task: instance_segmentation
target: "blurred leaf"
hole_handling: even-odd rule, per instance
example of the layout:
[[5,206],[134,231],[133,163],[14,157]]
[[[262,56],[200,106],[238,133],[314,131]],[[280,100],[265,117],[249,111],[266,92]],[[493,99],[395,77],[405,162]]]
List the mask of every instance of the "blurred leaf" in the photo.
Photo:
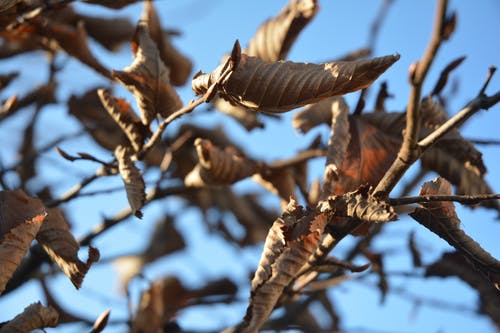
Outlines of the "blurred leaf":
[[48,214],[46,219],[39,231],[36,238],[52,260],[56,263],[77,289],[80,288],[84,278],[91,265],[99,260],[99,250],[89,247],[87,263],[82,262],[78,257],[78,252],[80,248],[79,244],[72,235],[69,229],[69,225],[65,219],[60,208],[51,208],[47,210]]
[[415,232],[413,231],[409,234],[408,243],[408,247],[410,251],[411,256],[413,265],[413,267],[422,267],[422,264],[421,253],[419,249],[415,240]]
[[305,27],[315,16],[319,8],[316,0],[291,0],[281,11],[276,17],[267,20],[261,25],[255,35],[250,41],[247,50],[243,53],[262,59],[262,60],[271,62],[285,59],[292,45],[300,33]]
[[7,74],[0,74],[0,90],[4,89],[6,87],[14,80],[19,76],[19,72],[15,71]]
[[25,308],[23,312],[2,326],[0,332],[30,332],[39,329],[43,329],[47,327],[55,327],[58,322],[58,313],[51,307],[43,307],[40,302],[32,304]]
[[99,315],[99,316],[95,321],[93,325],[93,327],[90,333],[99,333],[103,331],[106,328],[111,310],[109,308]]
[[161,59],[169,69],[169,78],[173,85],[180,86],[184,85],[187,81],[192,70],[192,65],[191,61],[177,50],[170,41],[169,36],[162,30],[160,21],[155,8],[151,0],[146,0],[144,3],[144,10],[142,16],[142,20],[144,20],[147,26],[147,29],[151,38],[157,45]]
[[260,121],[257,114],[248,109],[241,106],[233,105],[229,102],[221,98],[215,97],[213,103],[215,108],[219,111],[223,113],[232,117],[239,123],[248,131],[250,131],[256,128],[264,128],[264,123]]
[[377,285],[381,295],[380,304],[384,304],[387,294],[389,290],[389,282],[387,278],[387,275],[384,268],[383,254],[379,253],[369,252],[364,252],[365,256],[370,260],[372,270],[376,273],[378,277],[378,281]]
[[337,101],[343,97],[334,96],[327,99],[323,100],[319,102],[308,105],[303,109],[297,112],[293,115],[293,119],[292,124],[295,129],[299,131],[303,134],[306,134],[311,129],[322,124],[331,125],[332,119],[332,107],[336,101]]
[[464,257],[464,256],[457,252],[446,252],[435,262],[426,268],[425,277],[452,277],[456,276],[466,283],[478,292],[479,296],[479,311],[488,315],[498,328],[500,325],[500,302],[499,291],[486,280],[484,278]]
[[119,172],[124,183],[128,201],[133,212],[136,217],[142,218],[142,213],[140,209],[143,207],[146,199],[145,188],[145,184],[140,171],[131,159],[131,150],[127,147],[117,146],[114,153],[118,163]]
[[142,21],[137,26],[132,46],[134,51],[134,59],[133,63],[122,71],[112,71],[113,78],[125,86],[129,91],[133,93],[137,101],[140,111],[143,124],[148,125],[159,115],[163,117],[167,117],[182,106],[182,102],[174,89],[170,84],[169,71],[162,61],[157,47],[148,33],[146,23]]
[[93,4],[95,4],[114,9],[120,9],[124,7],[139,1],[141,0],[80,0],[86,3]]
[[[363,88],[369,85],[395,62],[399,59],[398,55],[351,62],[335,62],[322,64],[302,63],[296,63],[285,61],[271,63],[238,52],[239,44],[236,43],[231,60],[235,66],[230,76],[223,82],[218,90],[219,96],[237,105],[260,112],[277,113],[285,112],[304,105],[317,102],[332,96],[346,94]],[[224,63],[209,74],[198,74],[193,78],[192,87],[196,95],[203,95],[214,81],[215,83],[223,71]]]

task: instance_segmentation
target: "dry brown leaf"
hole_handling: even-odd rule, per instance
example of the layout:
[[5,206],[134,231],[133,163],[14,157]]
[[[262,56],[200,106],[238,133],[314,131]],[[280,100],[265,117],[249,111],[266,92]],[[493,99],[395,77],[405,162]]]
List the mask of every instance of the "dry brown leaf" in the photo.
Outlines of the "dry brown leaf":
[[164,63],[170,70],[169,74],[170,80],[173,85],[180,86],[184,85],[187,81],[192,70],[192,64],[190,60],[179,52],[172,44],[169,39],[168,35],[163,32],[161,26],[160,21],[155,8],[151,0],[146,0],[144,3],[144,9],[142,18],[146,23],[150,36],[156,44],[160,53],[160,57]]
[[37,198],[30,197],[21,189],[10,191],[0,191],[0,237],[2,237],[15,227],[27,222],[25,221],[30,221],[37,216],[46,215],[46,210],[41,200]]
[[145,184],[140,171],[135,165],[131,158],[131,150],[127,147],[117,146],[114,153],[118,163],[119,172],[124,183],[128,201],[130,206],[136,217],[142,218],[142,213],[140,209],[143,207],[146,199],[145,188]]
[[350,137],[350,141],[341,167],[338,172],[338,181],[335,182],[333,193],[338,195],[357,189],[360,185],[367,184],[374,186],[378,183],[390,166],[396,157],[400,146],[400,140],[388,135],[384,132],[364,121],[363,118],[352,116],[349,121]]
[[328,142],[323,184],[323,194],[325,197],[335,193],[335,184],[339,179],[342,166],[350,140],[350,129],[348,117],[349,117],[349,108],[344,99],[341,97],[332,100],[330,105],[331,121],[331,134]]
[[45,307],[39,302],[32,304],[25,308],[23,312],[3,325],[0,330],[2,333],[26,332],[31,332],[35,330],[42,329],[42,330],[47,327],[55,327],[58,323],[58,313],[51,307]]
[[103,106],[97,93],[97,88],[90,89],[80,96],[72,95],[68,102],[68,112],[77,118],[85,129],[99,145],[108,150],[113,151],[119,145],[127,145],[129,141],[123,131],[112,117],[106,111]]
[[136,152],[141,150],[145,140],[151,136],[150,128],[142,124],[139,118],[132,109],[130,105],[123,99],[113,97],[108,90],[102,89],[98,89],[97,92],[104,107],[109,114],[116,122],[127,136],[132,146]]
[[34,104],[40,109],[44,105],[56,102],[55,93],[56,89],[56,85],[53,81],[36,87],[25,95],[21,97],[15,95],[8,99],[2,106],[0,113],[0,120],[13,115],[18,111],[27,106]]
[[45,217],[45,213],[42,213],[22,222],[5,233],[0,240],[0,295],[5,289],[6,285],[28,250],[32,241],[35,237]]
[[[493,257],[460,228],[460,220],[456,214],[453,202],[432,202],[421,204],[422,208],[416,208],[414,212],[409,214],[418,222],[445,240],[459,252],[498,289],[500,290],[500,262]],[[431,195],[451,195],[451,184],[442,178],[439,177],[433,181],[424,183],[419,194],[420,196]]]
[[198,187],[214,185],[223,185],[232,184],[243,179],[252,176],[258,169],[258,165],[249,159],[239,155],[235,150],[231,151],[227,148],[224,152],[214,145],[210,140],[197,138],[194,143],[198,156],[199,162],[192,171],[185,177],[185,184],[188,186],[194,186]]
[[[41,41],[41,37],[33,34],[30,30],[22,26],[21,26],[16,29],[8,30],[0,30],[0,37],[2,38],[2,42],[0,45],[0,59],[8,58],[23,53],[41,49],[42,48]],[[13,17],[4,19],[6,20],[1,19],[6,17],[0,14],[0,27],[3,27],[7,25],[12,22]]]
[[44,249],[52,260],[56,263],[77,289],[80,288],[84,278],[91,265],[99,260],[99,252],[96,248],[89,247],[88,258],[86,263],[82,262],[78,257],[78,252],[80,248],[79,244],[69,230],[69,224],[65,219],[60,208],[52,208],[47,210],[48,214],[46,219],[39,231],[36,237],[38,242],[42,245]]
[[287,208],[283,213],[273,224],[268,234],[260,261],[252,282],[251,295],[245,318],[246,327],[241,332],[257,332],[262,325],[268,318],[283,292],[319,244],[326,222],[326,215],[320,214],[310,211],[306,211],[297,205],[295,201],[291,200]]
[[498,291],[487,281],[483,277],[477,270],[468,263],[462,255],[457,252],[446,252],[435,262],[427,267],[425,273],[425,277],[454,277],[458,277],[478,292],[479,296],[479,311],[489,316],[498,328],[500,326],[500,297],[498,297]]
[[[231,60],[234,66],[232,72],[221,84],[218,90],[219,96],[229,101],[233,104],[257,111],[272,113],[281,113],[307,104],[314,103],[329,97],[355,91],[367,87],[396,61],[399,59],[399,55],[395,55],[351,62],[334,62],[322,64],[298,63],[283,61],[271,63],[240,53],[238,41],[232,51]],[[217,81],[223,71],[224,63],[209,74],[198,73],[193,79],[192,87],[196,95],[204,95],[211,84]]]
[[80,14],[76,14],[76,18],[84,22],[87,33],[91,37],[101,45],[111,51],[117,51],[122,44],[131,40],[134,32],[134,26],[128,18],[122,17],[124,18],[117,17],[109,18],[97,17]]
[[293,43],[304,28],[315,16],[319,8],[316,0],[291,0],[281,11],[277,16],[268,20],[261,25],[255,35],[250,41],[247,49],[245,53],[250,56],[254,56],[266,61],[272,62],[285,59]]
[[50,48],[51,46],[50,42],[55,42],[57,46],[71,56],[75,58],[104,76],[110,78],[110,71],[104,67],[92,53],[88,45],[88,38],[83,21],[78,22],[76,28],[72,26],[42,19],[37,19],[31,21],[35,33],[46,38]]
[[112,71],[113,78],[124,85],[127,89],[133,93],[137,101],[140,111],[143,124],[148,125],[158,116],[166,117],[181,107],[182,103],[174,88],[170,85],[169,71],[160,57],[160,54],[156,45],[150,37],[145,22],[141,21],[137,26],[134,36],[133,48],[135,57],[133,63],[122,71]]
[[359,219],[368,222],[372,222],[376,223],[381,222],[386,222],[395,220],[397,216],[392,206],[370,194],[370,188],[367,186],[360,186],[357,190],[340,195],[333,195],[322,201],[318,205],[318,209],[323,213],[329,213],[334,214],[335,217],[347,217]]

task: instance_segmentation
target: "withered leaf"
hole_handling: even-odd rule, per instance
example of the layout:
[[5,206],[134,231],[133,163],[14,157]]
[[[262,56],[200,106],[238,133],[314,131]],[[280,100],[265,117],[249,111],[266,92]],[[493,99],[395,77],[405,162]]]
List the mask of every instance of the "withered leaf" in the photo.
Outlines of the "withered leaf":
[[128,18],[124,18],[117,17],[109,18],[97,17],[80,14],[76,14],[76,18],[83,21],[88,34],[91,37],[101,45],[111,51],[117,51],[122,44],[131,40],[134,32],[134,26]]
[[145,184],[140,171],[135,165],[131,158],[131,152],[129,148],[122,146],[117,146],[115,150],[115,156],[118,162],[119,172],[124,183],[128,201],[136,217],[142,218],[142,212],[139,210],[143,207],[146,198],[145,189]]
[[[231,60],[234,65],[233,71],[221,84],[217,92],[219,96],[235,104],[260,112],[277,113],[285,112],[304,105],[317,102],[329,97],[355,91],[367,87],[380,75],[399,59],[398,55],[387,56],[368,60],[362,60],[351,62],[334,62],[322,64],[302,63],[296,63],[288,61],[268,62],[239,53],[239,43],[236,43],[231,56]],[[223,70],[224,63],[209,74],[198,74],[193,78],[192,87],[196,95],[204,95],[211,84],[217,81]]]
[[123,99],[113,97],[108,90],[98,89],[97,92],[102,103],[105,109],[116,122],[127,136],[131,144],[135,151],[140,151],[146,138],[150,137],[151,133],[150,128],[144,125],[128,103]]
[[70,280],[77,289],[79,289],[87,272],[92,264],[99,260],[99,252],[96,248],[89,247],[88,258],[86,263],[82,262],[78,257],[79,245],[70,231],[68,222],[65,219],[60,208],[51,208],[47,210],[48,214],[46,219],[36,236],[37,240],[43,247],[49,256],[59,267]]
[[220,185],[231,184],[248,177],[254,174],[258,169],[258,165],[253,161],[228,150],[224,151],[213,145],[210,140],[197,138],[194,143],[198,156],[199,162],[195,168],[185,177],[185,184],[188,186],[193,186]]
[[121,257],[115,261],[116,266],[121,279],[121,284],[125,287],[133,276],[134,276],[142,270],[145,265],[171,253],[181,250],[185,247],[185,242],[183,236],[175,227],[173,217],[167,215],[163,220],[159,221],[155,226],[153,233],[148,241],[148,245],[144,251],[136,255]]
[[493,287],[489,281],[485,280],[481,274],[469,264],[461,254],[457,252],[446,252],[435,262],[427,267],[425,273],[425,277],[446,277],[455,276],[459,278],[476,290],[479,295],[479,311],[489,316],[498,327],[500,327],[500,297],[498,297],[498,291]]
[[7,283],[25,255],[29,248],[32,241],[35,237],[45,217],[45,213],[42,213],[20,223],[12,228],[1,237],[0,242],[0,294],[4,291]]
[[343,98],[339,97],[331,100],[330,111],[331,109],[331,133],[328,143],[325,169],[324,174],[323,192],[325,196],[333,194],[335,190],[334,187],[340,176],[340,170],[342,166],[350,140],[349,125],[348,116],[349,118],[349,107]]
[[98,95],[97,88],[90,89],[80,96],[72,95],[68,102],[68,112],[77,118],[85,129],[99,145],[108,150],[113,151],[119,145],[127,145],[129,141],[123,131],[114,119],[106,111],[103,106]]
[[319,8],[316,0],[291,0],[281,11],[277,16],[268,20],[261,25],[255,35],[250,41],[247,49],[245,53],[250,56],[254,56],[266,61],[272,62],[285,59],[293,43],[304,28],[315,16]]
[[370,188],[367,186],[360,186],[357,190],[340,195],[334,195],[330,196],[325,200],[319,202],[318,207],[319,211],[326,213],[333,213],[335,217],[347,217],[360,219],[367,222],[386,222],[394,220],[398,217],[397,216],[392,206],[384,201],[377,198],[370,194]]
[[[498,289],[500,290],[500,262],[493,257],[460,228],[460,220],[456,214],[453,202],[431,202],[421,204],[422,208],[416,208],[414,212],[410,214],[415,220],[445,240],[459,252]],[[428,195],[451,195],[451,184],[442,178],[439,177],[431,182],[424,183],[419,194],[423,196]]]
[[273,224],[267,236],[262,255],[252,283],[250,300],[245,319],[246,326],[242,332],[257,332],[262,325],[268,318],[282,293],[302,267],[319,244],[326,222],[326,215],[316,213],[312,211],[306,211],[297,205],[295,201],[291,200],[287,208],[283,213]]
[[132,321],[131,326],[130,333],[157,333],[162,332],[163,322],[162,318],[164,311],[165,304],[163,303],[162,296],[162,291],[163,287],[160,280],[159,282],[154,282],[149,289],[142,292],[138,308],[135,317]]
[[107,70],[92,53],[88,45],[88,38],[83,21],[78,22],[76,27],[47,20],[38,19],[32,21],[35,33],[46,38],[51,41],[55,41],[59,47],[65,51],[66,53],[75,58],[104,76],[109,78],[111,73]]
[[293,169],[289,167],[282,168],[267,168],[256,174],[251,178],[256,182],[263,186],[267,190],[272,193],[280,197],[280,203],[283,210],[288,204],[290,198],[296,199],[297,198],[295,189],[296,185]]
[[31,332],[38,329],[42,329],[48,327],[55,327],[58,323],[58,313],[51,307],[45,307],[39,302],[32,304],[25,308],[23,312],[2,326],[0,332]]
[[112,77],[124,85],[127,89],[133,93],[136,98],[141,114],[141,119],[144,125],[149,125],[158,115],[166,117],[182,106],[182,102],[174,89],[170,84],[169,71],[161,59],[157,46],[150,37],[145,22],[140,21],[137,27],[134,36],[134,41],[133,45],[135,58],[132,64],[122,71],[112,71]]
[[192,70],[192,65],[191,61],[177,50],[170,41],[168,35],[164,33],[161,27],[160,21],[155,8],[151,0],[144,1],[144,10],[142,18],[146,23],[148,31],[151,37],[156,44],[160,53],[160,57],[164,63],[169,69],[169,78],[173,85],[180,86],[184,85],[187,81]]

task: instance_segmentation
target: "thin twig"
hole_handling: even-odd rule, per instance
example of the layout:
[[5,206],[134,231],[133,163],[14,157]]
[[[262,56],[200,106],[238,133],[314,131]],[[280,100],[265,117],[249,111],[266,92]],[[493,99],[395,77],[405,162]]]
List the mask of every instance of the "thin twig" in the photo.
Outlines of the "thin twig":
[[489,71],[486,79],[484,84],[483,85],[478,94],[480,96],[485,94],[485,91],[491,80],[496,70],[496,68],[495,66],[491,66],[489,69]]
[[458,127],[475,113],[482,109],[487,109],[499,102],[500,102],[500,91],[495,94],[489,97],[484,95],[479,95],[470,103],[464,108],[433,132],[423,139],[418,142],[419,147],[421,152],[427,149],[435,143],[441,138],[453,129]]
[[63,203],[65,203],[77,197],[83,189],[95,180],[101,177],[106,176],[113,174],[110,170],[103,166],[97,170],[93,175],[86,177],[77,184],[75,185],[68,191],[59,198],[45,203],[45,207],[54,207],[58,206]]
[[472,205],[477,204],[482,201],[489,200],[500,199],[500,194],[481,194],[477,195],[435,195],[413,196],[404,197],[396,198],[388,198],[387,201],[390,205],[394,206],[411,204],[418,203],[423,203],[445,201],[450,201],[457,202],[463,204]]

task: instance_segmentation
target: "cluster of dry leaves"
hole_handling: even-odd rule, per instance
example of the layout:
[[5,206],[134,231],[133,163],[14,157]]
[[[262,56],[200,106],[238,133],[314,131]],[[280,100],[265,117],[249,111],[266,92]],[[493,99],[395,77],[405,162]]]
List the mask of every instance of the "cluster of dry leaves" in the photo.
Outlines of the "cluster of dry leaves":
[[[371,271],[379,276],[379,289],[384,296],[388,290],[382,254],[370,251],[370,242],[379,235],[384,223],[396,220],[401,206],[420,203],[419,207],[405,207],[411,217],[456,249],[425,268],[425,276],[457,276],[480,292],[481,310],[500,326],[500,263],[462,230],[452,200],[500,210],[484,177],[486,170],[479,151],[460,134],[456,126],[481,109],[489,108],[500,100],[500,95],[485,96],[487,82],[475,100],[450,119],[440,94],[451,71],[464,59],[456,59],[444,70],[432,93],[422,96],[420,88],[433,57],[425,57],[410,70],[411,96],[406,112],[386,112],[383,101],[390,96],[386,83],[381,86],[373,112],[364,111],[363,94],[353,113],[341,95],[366,88],[400,58],[397,54],[369,59],[370,51],[356,52],[339,60],[320,64],[285,61],[294,41],[320,10],[317,0],[291,0],[278,15],[264,22],[243,50],[237,40],[232,50],[211,73],[195,73],[190,84],[198,99],[184,105],[174,88],[188,83],[192,70],[192,62],[172,45],[169,32],[163,29],[152,1],[144,1],[144,11],[136,26],[124,18],[102,18],[79,14],[68,1],[13,0],[0,3],[0,59],[43,49],[50,61],[61,51],[110,80],[108,85],[68,99],[67,109],[98,145],[114,153],[113,161],[104,162],[88,153],[71,154],[52,144],[47,149],[55,148],[68,161],[90,160],[100,165],[98,170],[61,198],[52,198],[47,192],[26,194],[25,183],[38,175],[34,163],[41,151],[33,146],[33,130],[37,117],[28,125],[20,152],[21,160],[12,168],[1,172],[17,172],[20,188],[10,191],[2,179],[0,197],[0,292],[11,292],[36,275],[43,262],[54,262],[78,289],[91,265],[99,260],[99,251],[89,246],[92,240],[130,216],[143,217],[142,209],[151,202],[173,195],[183,198],[187,206],[199,207],[211,228],[225,236],[228,242],[243,247],[264,242],[262,256],[253,277],[247,311],[241,323],[226,332],[257,332],[260,328],[277,329],[295,326],[311,332],[320,328],[307,306],[317,300],[332,317],[332,330],[338,329],[338,318],[324,291],[340,281],[352,272]],[[303,134],[324,123],[332,128],[328,143],[319,139],[288,159],[268,163],[251,157],[219,128],[204,128],[185,123],[175,134],[166,130],[169,124],[206,102],[241,123],[246,130],[265,127],[264,117],[304,107],[293,115],[293,127]],[[193,305],[235,301],[238,285],[227,279],[211,281],[199,288],[187,288],[177,277],[170,276],[151,283],[128,321],[131,332],[160,332],[178,329],[175,319],[179,310]],[[61,205],[81,195],[84,187],[97,179],[117,175],[122,178],[130,209],[105,221],[100,228],[78,241],[73,236]],[[158,223],[147,249],[141,254],[119,259],[128,263],[124,284],[140,272],[145,265],[187,246],[173,224],[175,217],[168,216]],[[23,332],[80,320],[57,305],[41,278],[49,306],[33,303],[15,318],[0,325],[0,332]],[[24,96],[10,96],[1,103],[0,122],[34,103],[37,116],[45,105],[57,102],[57,67],[52,61],[49,81]],[[422,174],[432,170],[441,176],[424,184],[418,197],[391,198],[387,196],[411,164],[419,160]],[[89,37],[111,51],[130,41],[135,60],[123,70],[105,68],[89,47]],[[254,194],[236,194],[230,185],[249,177],[281,199],[281,214],[265,208]],[[439,1],[431,48],[436,48],[454,32],[455,15],[447,16],[446,1]],[[343,261],[328,254],[348,234],[357,234],[362,240]],[[246,233],[237,238],[221,220],[212,221],[208,211],[231,212]],[[324,179],[308,184],[307,169],[309,160],[325,158]],[[147,192],[139,162],[162,172],[155,186]],[[111,82],[122,84],[135,98],[138,112],[123,98],[114,95]],[[85,0],[89,3],[119,9],[134,1]],[[99,332],[107,325],[108,311],[95,321],[92,332]],[[2,72],[0,88],[6,87],[19,74]],[[422,266],[417,245],[410,239],[415,266]],[[284,317],[268,321],[273,309],[285,306]],[[182,186],[162,187],[165,178],[181,180]],[[356,267],[351,260],[362,255],[371,264]],[[87,262],[78,259],[78,251],[88,245]]]

